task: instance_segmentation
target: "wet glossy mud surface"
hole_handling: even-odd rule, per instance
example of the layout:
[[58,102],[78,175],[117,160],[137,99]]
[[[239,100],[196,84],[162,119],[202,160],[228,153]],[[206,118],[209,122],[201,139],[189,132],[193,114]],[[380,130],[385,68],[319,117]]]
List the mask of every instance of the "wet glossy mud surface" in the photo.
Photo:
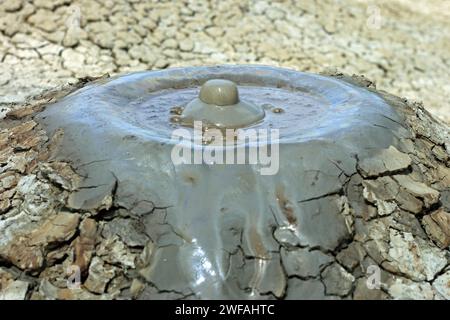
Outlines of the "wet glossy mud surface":
[[[358,158],[364,158],[371,152],[395,146],[400,138],[409,136],[402,124],[403,120],[387,102],[371,91],[337,79],[276,68],[247,66],[211,67],[171,69],[165,71],[137,73],[90,85],[70,95],[48,108],[35,119],[51,134],[60,127],[65,131],[57,159],[69,161],[84,179],[78,191],[71,196],[69,205],[76,210],[89,211],[113,191],[116,206],[143,218],[146,233],[151,240],[148,264],[139,270],[141,276],[156,289],[155,296],[172,292],[185,297],[212,298],[281,298],[288,296],[300,298],[312,294],[322,298],[326,296],[322,282],[308,283],[308,291],[295,274],[300,260],[312,268],[311,273],[316,276],[334,260],[334,253],[352,238],[352,221],[342,190],[356,172]],[[176,166],[170,161],[173,147],[172,131],[180,126],[170,121],[170,110],[175,107],[182,107],[197,96],[200,85],[207,80],[216,78],[232,80],[238,84],[241,98],[266,108],[266,118],[251,128],[280,130],[279,171],[274,175],[260,175],[261,165],[229,165],[187,164]]]

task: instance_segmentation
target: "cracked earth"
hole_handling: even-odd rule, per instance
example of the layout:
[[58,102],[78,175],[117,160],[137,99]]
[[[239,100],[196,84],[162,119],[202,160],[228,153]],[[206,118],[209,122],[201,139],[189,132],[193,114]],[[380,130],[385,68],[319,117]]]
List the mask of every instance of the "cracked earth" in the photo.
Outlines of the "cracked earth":
[[419,3],[410,0],[380,1],[351,0],[343,2],[334,0],[285,2],[251,1],[138,1],[112,0],[104,1],[86,0],[1,0],[0,8],[0,116],[11,108],[10,103],[22,103],[28,97],[87,76],[113,75],[126,72],[180,66],[231,63],[235,64],[256,63],[282,66],[304,71],[319,72],[336,69],[348,74],[362,74],[377,82],[378,87],[403,97],[423,102],[435,116],[450,122],[450,86],[448,82],[450,77],[449,34],[450,9],[448,1],[436,0]]
[[[83,207],[73,203],[73,195],[80,192],[79,183],[84,179],[72,165],[52,159],[64,132],[49,137],[32,118],[46,105],[89,81],[90,77],[166,67],[226,63],[259,63],[284,66],[311,72],[339,69],[347,73],[365,74],[377,83],[377,87],[412,100],[422,100],[428,111],[449,122],[450,87],[449,34],[448,4],[442,0],[412,5],[410,1],[351,1],[344,6],[335,1],[291,3],[283,2],[198,2],[158,3],[131,1],[10,0],[0,4],[0,145],[0,295],[0,299],[114,299],[197,298],[193,292],[183,292],[149,281],[157,234],[143,217],[147,217],[173,231],[166,221],[167,207],[150,202],[141,202],[128,209],[117,203],[118,180],[102,187],[97,199]],[[327,246],[307,246],[293,242],[278,228],[273,235],[280,247],[271,252],[270,282],[261,282],[255,287],[246,276],[252,273],[249,256],[244,249],[235,250],[229,258],[241,265],[243,277],[236,280],[243,291],[253,287],[262,298],[271,299],[329,298],[334,299],[450,299],[450,140],[448,127],[434,120],[421,104],[384,94],[406,114],[409,138],[403,138],[401,145],[358,160],[355,173],[346,177],[341,188],[335,192],[301,201],[303,205],[335,211],[345,224],[341,241]],[[370,271],[374,265],[380,269],[381,283],[378,289],[369,289]],[[67,288],[73,266],[80,270],[81,288]],[[356,76],[353,80],[362,86],[370,86],[368,81]],[[49,90],[69,83],[75,83],[57,91]]]
[[[335,216],[332,234],[337,234],[338,238],[320,237],[317,243],[300,243],[286,232],[276,217],[272,236],[277,246],[260,254],[248,251],[241,234],[237,234],[237,246],[229,252],[229,261],[243,271],[232,276],[242,292],[251,290],[264,299],[450,299],[450,134],[448,126],[436,121],[419,103],[412,103],[383,92],[383,97],[406,116],[405,132],[399,144],[363,157],[356,156],[356,163],[352,174],[342,174],[342,185],[335,191],[298,201],[310,211]],[[119,201],[118,190],[122,182],[114,178],[110,184],[87,187],[94,195],[88,203],[73,201],[73,196],[79,193],[84,179],[71,164],[55,160],[54,156],[64,132],[58,131],[50,138],[33,118],[47,104],[84,85],[82,81],[76,85],[35,97],[19,108],[9,112],[1,123],[0,142],[0,299],[197,299],[196,292],[181,290],[164,276],[155,282],[154,273],[171,271],[155,269],[154,262],[159,253],[162,237],[167,244],[181,237],[166,219],[169,208],[146,200],[128,205]],[[333,76],[373,90],[373,84],[363,77]],[[68,280],[74,268],[80,271],[80,288],[68,288]],[[279,207],[289,221],[290,200],[280,196]],[[268,263],[263,279],[259,277],[255,264],[260,258]],[[379,270],[380,285],[374,289],[369,286],[374,270]]]

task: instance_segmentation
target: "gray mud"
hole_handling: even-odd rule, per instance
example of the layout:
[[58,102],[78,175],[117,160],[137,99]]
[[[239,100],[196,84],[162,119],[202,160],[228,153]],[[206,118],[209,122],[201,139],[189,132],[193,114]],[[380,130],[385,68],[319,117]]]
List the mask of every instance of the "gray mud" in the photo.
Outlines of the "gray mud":
[[[410,132],[405,129],[404,119],[389,103],[372,91],[335,78],[269,67],[239,66],[213,67],[170,69],[166,71],[136,73],[87,86],[50,106],[35,118],[51,137],[58,128],[63,128],[64,136],[55,160],[70,162],[80,176],[85,177],[69,199],[68,206],[77,211],[97,210],[113,192],[113,206],[124,209],[143,219],[146,233],[152,241],[151,258],[146,266],[140,269],[140,275],[157,290],[152,294],[157,296],[166,292],[206,299],[307,297],[312,289],[320,299],[327,296],[320,281],[313,284],[290,283],[297,279],[295,269],[301,259],[311,265],[313,278],[335,259],[335,253],[352,241],[354,230],[354,219],[349,212],[347,200],[343,196],[350,180],[357,174],[359,159],[371,157],[392,146],[398,148],[400,139],[412,138]],[[257,129],[280,128],[280,170],[273,176],[260,175],[260,165],[172,165],[171,154],[174,142],[171,138],[172,131],[178,127],[170,121],[170,108],[185,105],[198,95],[199,85],[211,78],[229,79],[237,83],[242,98],[259,105],[267,104],[285,111],[280,113],[267,112],[266,119],[251,127]]]

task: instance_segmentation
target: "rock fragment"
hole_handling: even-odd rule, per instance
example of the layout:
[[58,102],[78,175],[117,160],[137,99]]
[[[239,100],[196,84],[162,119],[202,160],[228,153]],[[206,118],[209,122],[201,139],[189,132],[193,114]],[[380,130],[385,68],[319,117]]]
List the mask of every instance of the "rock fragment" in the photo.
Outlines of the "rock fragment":
[[62,162],[52,162],[50,163],[43,163],[39,165],[40,172],[50,181],[55,184],[68,191],[74,191],[80,183],[81,179],[73,170],[68,163]]
[[110,238],[116,235],[128,246],[133,247],[144,247],[147,242],[148,242],[149,238],[145,233],[145,226],[137,220],[130,218],[126,219],[120,218],[116,218],[106,224],[103,229],[102,234],[105,238]]
[[388,149],[384,149],[379,151],[375,154],[370,157],[363,159],[359,161],[358,166],[363,177],[367,178],[370,177],[376,177],[381,175],[398,171],[406,169],[412,164],[412,160],[408,155],[397,150],[394,146],[390,146]]
[[364,187],[363,192],[363,197],[369,202],[373,204],[377,207],[377,214],[381,216],[391,215],[397,209],[397,205],[395,201],[396,196],[399,191],[399,187],[392,178],[388,177],[383,177],[373,180],[366,180],[362,182]]
[[439,276],[434,280],[432,285],[435,290],[446,300],[450,300],[450,270],[447,270],[447,271]]
[[409,233],[404,233],[391,229],[390,231],[389,256],[388,260],[391,267],[398,268],[399,272],[408,275],[409,278],[416,281],[431,281],[435,276],[439,272],[446,266],[448,262],[445,252],[440,250],[436,247],[421,238],[414,237]]
[[117,271],[115,267],[105,264],[99,257],[94,257],[89,268],[89,274],[87,279],[84,284],[85,288],[94,293],[100,294],[104,293],[108,284],[115,276]]
[[74,258],[74,265],[78,266],[83,275],[87,270],[94,252],[96,242],[97,230],[97,225],[95,220],[87,218],[81,222],[79,228],[80,234],[75,240],[73,244]]
[[12,205],[10,200],[7,198],[3,199],[0,199],[0,214],[2,214],[6,212],[10,209]]
[[31,298],[37,299],[60,300],[109,300],[115,297],[108,294],[98,295],[92,293],[82,288],[74,288],[70,289],[66,288],[59,288],[53,285],[47,280],[43,279],[40,284],[39,289],[39,293]]
[[274,237],[277,242],[284,246],[290,246],[295,247],[300,245],[300,240],[295,233],[295,232],[288,227],[278,227],[274,232]]
[[133,279],[130,289],[130,293],[133,299],[135,299],[141,294],[145,287],[145,284],[140,281],[137,279]]
[[109,237],[100,244],[97,250],[97,255],[101,257],[106,262],[113,265],[121,265],[124,269],[129,268],[135,268],[137,255],[131,252],[129,248],[116,236]]
[[429,237],[442,249],[448,248],[450,245],[450,213],[446,211],[442,208],[426,216],[422,219],[425,229],[425,230]]
[[[360,175],[353,175],[347,184],[346,189],[346,193],[349,203],[357,217],[361,217],[365,220],[369,220],[377,216],[377,209],[373,206],[368,203],[368,200],[364,198],[363,194],[365,193],[367,197],[367,192],[364,192],[363,180]],[[373,196],[370,198],[374,198]]]
[[388,298],[389,298],[387,294],[383,292],[380,288],[375,288],[369,287],[368,280],[368,279],[364,277],[362,278],[357,279],[354,293],[353,294],[353,299],[356,300],[384,300]]
[[407,175],[395,175],[391,177],[387,176],[371,180],[364,180],[362,183],[364,187],[363,194],[364,198],[369,202],[377,206],[379,215],[388,215],[392,213],[396,210],[397,205],[403,209],[416,214],[422,213],[424,207],[428,208],[439,201],[439,192],[421,182],[417,182]]
[[[4,192],[17,186],[20,176],[14,172],[6,172],[2,174],[0,174],[0,192]],[[4,197],[0,197],[0,199],[4,199],[7,198],[6,196]]]
[[19,234],[14,238],[0,251],[0,255],[21,269],[33,271],[42,267],[45,260],[45,253],[48,247],[67,241],[75,234],[78,225],[79,217],[77,214],[67,213],[60,213],[44,222],[41,226],[27,234]]
[[426,282],[417,283],[408,279],[402,278],[396,278],[394,282],[389,285],[388,291],[392,298],[400,300],[430,300],[434,298],[434,293],[430,284]]
[[426,208],[428,208],[439,201],[440,195],[438,191],[432,188],[421,182],[413,180],[410,176],[404,175],[395,175],[393,177],[404,190],[410,194],[422,200]]
[[350,270],[352,270],[357,267],[356,266],[360,264],[366,254],[363,247],[357,242],[353,241],[354,242],[350,243],[348,247],[340,251],[336,257],[340,264],[341,264],[345,267]]
[[405,232],[411,233],[413,236],[421,238],[427,240],[427,236],[418,218],[414,215],[409,212],[402,210],[398,210],[393,214],[392,218],[393,218],[392,222],[395,224],[395,228],[400,231]]
[[0,300],[24,300],[28,291],[29,283],[24,281],[18,280],[12,281],[9,285],[4,288],[1,288],[0,293]]
[[75,234],[79,221],[79,215],[75,213],[71,213],[61,212],[47,221],[39,228],[30,235],[29,245],[34,246],[43,246],[45,247],[53,244],[67,241]]
[[333,263],[322,272],[322,276],[323,282],[325,286],[325,291],[327,295],[335,295],[343,297],[349,294],[355,280],[356,279],[343,268],[343,267],[336,263]]
[[21,108],[14,110],[12,110],[7,113],[6,114],[5,119],[18,120],[24,118],[29,115],[33,114],[35,111],[33,107],[24,107],[26,108]]

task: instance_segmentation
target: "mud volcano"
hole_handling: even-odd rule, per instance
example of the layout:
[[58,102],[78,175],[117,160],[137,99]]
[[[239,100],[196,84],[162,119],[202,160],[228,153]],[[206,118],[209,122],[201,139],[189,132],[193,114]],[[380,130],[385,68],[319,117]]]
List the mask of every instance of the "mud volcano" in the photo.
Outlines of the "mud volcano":
[[[285,298],[379,298],[398,297],[401,288],[419,285],[430,291],[428,298],[445,297],[437,279],[447,276],[449,235],[447,210],[449,205],[448,131],[431,120],[418,105],[409,106],[403,99],[379,93],[364,78],[332,77],[261,66],[220,66],[172,69],[137,73],[92,83],[48,106],[34,117],[49,137],[64,133],[50,161],[68,163],[80,178],[67,195],[63,209],[104,221],[110,233],[118,233],[126,244],[143,249],[139,262],[128,276],[134,279],[131,291],[142,298],[262,299]],[[195,156],[185,157],[181,163],[173,163],[174,148],[180,145],[180,139],[174,139],[173,132],[184,132],[186,150],[212,155],[211,150],[243,151],[247,155],[253,147],[267,151],[271,161],[240,164],[205,161],[189,163]],[[231,138],[231,143],[218,147],[205,140],[194,138],[195,121],[203,121],[203,132],[236,129],[270,133],[278,130],[279,135],[257,143]],[[366,285],[370,265],[380,269],[382,286],[374,290]],[[127,221],[136,221],[138,227],[129,230]],[[410,242],[420,249],[413,252]]]

